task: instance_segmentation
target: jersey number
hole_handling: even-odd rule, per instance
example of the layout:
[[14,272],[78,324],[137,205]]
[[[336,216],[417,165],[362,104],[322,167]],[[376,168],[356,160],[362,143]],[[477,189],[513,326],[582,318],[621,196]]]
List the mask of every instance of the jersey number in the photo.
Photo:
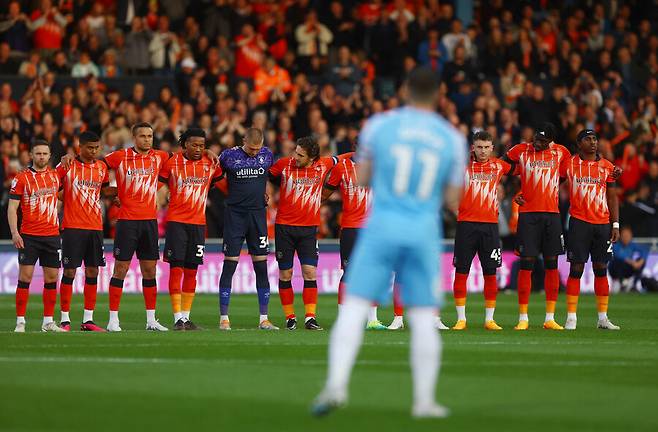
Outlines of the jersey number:
[[259,247],[262,249],[266,249],[268,246],[268,240],[267,236],[259,236],[260,243]]
[[204,255],[204,253],[205,245],[197,245],[197,250],[196,257],[203,257]]
[[[408,191],[412,169],[415,164],[414,152],[411,147],[403,145],[396,145],[391,148],[392,155],[396,158],[396,167],[393,180],[393,189],[396,195],[401,196],[406,195]],[[421,200],[426,200],[430,198],[433,191],[439,164],[439,157],[433,152],[426,150],[419,150],[418,157],[421,167],[420,178],[416,193],[416,197]]]
[[491,259],[500,264],[502,256],[501,255],[501,249],[499,248],[495,249],[493,249],[490,256]]

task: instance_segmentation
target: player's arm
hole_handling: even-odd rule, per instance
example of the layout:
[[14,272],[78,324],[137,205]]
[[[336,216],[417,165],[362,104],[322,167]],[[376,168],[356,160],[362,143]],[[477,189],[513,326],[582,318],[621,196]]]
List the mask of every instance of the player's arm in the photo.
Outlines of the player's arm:
[[281,158],[272,165],[269,170],[269,181],[276,185],[280,185],[282,172],[289,158]]
[[619,203],[616,184],[614,183],[608,183],[606,191],[606,195],[607,203],[610,215],[610,222],[612,225],[610,242],[614,243],[618,240],[620,236],[619,223]]
[[12,196],[10,196],[7,215],[13,244],[18,249],[24,249],[24,243],[18,229],[18,210],[20,203],[20,198],[16,198]]
[[454,153],[454,159],[450,168],[444,193],[444,207],[456,215],[458,213],[459,205],[463,195],[464,177],[464,172],[466,168],[466,149],[467,145],[466,141],[462,135],[455,134]]

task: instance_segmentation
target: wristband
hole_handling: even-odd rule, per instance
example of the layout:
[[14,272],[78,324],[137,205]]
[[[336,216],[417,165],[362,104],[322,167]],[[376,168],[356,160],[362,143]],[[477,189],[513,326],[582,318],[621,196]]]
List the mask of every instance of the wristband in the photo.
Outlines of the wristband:
[[612,228],[615,229],[619,229],[620,227],[620,226],[619,222],[613,222],[612,224]]

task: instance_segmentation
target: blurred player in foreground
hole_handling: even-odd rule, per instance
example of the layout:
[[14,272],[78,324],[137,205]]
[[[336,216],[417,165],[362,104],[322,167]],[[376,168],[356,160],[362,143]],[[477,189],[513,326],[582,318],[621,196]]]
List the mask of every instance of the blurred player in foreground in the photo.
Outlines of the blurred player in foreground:
[[330,338],[328,376],[324,389],[314,402],[312,409],[313,415],[324,415],[347,402],[349,380],[362,340],[368,312],[373,302],[383,302],[390,294],[390,282],[393,271],[400,285],[403,303],[409,308],[408,315],[411,331],[411,364],[413,380],[413,416],[418,417],[446,417],[449,411],[435,402],[435,389],[440,364],[441,342],[434,326],[437,309],[442,299],[437,258],[440,254],[442,236],[439,215],[444,193],[447,202],[455,208],[462,190],[465,159],[465,138],[433,111],[438,88],[434,72],[427,68],[418,68],[410,74],[408,82],[410,105],[372,118],[368,121],[361,134],[357,160],[359,164],[358,178],[361,186],[371,186],[374,197],[370,217],[359,238],[347,276],[347,294]]

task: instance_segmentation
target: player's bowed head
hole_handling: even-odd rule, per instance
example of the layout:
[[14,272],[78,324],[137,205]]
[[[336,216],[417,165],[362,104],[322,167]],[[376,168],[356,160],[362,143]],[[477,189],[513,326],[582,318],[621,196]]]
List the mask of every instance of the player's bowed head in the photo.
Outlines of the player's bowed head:
[[536,151],[542,151],[548,149],[551,143],[553,143],[555,138],[555,128],[553,124],[549,122],[545,122],[535,129],[535,133],[533,139],[532,145]]
[[183,148],[187,159],[195,161],[200,160],[204,154],[206,146],[206,134],[204,130],[200,128],[189,128],[179,136],[179,145]]
[[300,137],[296,142],[296,148],[294,153],[295,163],[298,168],[306,168],[311,166],[320,156],[320,151],[317,139],[313,136]]
[[243,151],[250,157],[254,157],[260,152],[264,145],[264,136],[262,130],[258,128],[254,127],[249,127],[246,131],[242,141],[243,145],[242,146]]

